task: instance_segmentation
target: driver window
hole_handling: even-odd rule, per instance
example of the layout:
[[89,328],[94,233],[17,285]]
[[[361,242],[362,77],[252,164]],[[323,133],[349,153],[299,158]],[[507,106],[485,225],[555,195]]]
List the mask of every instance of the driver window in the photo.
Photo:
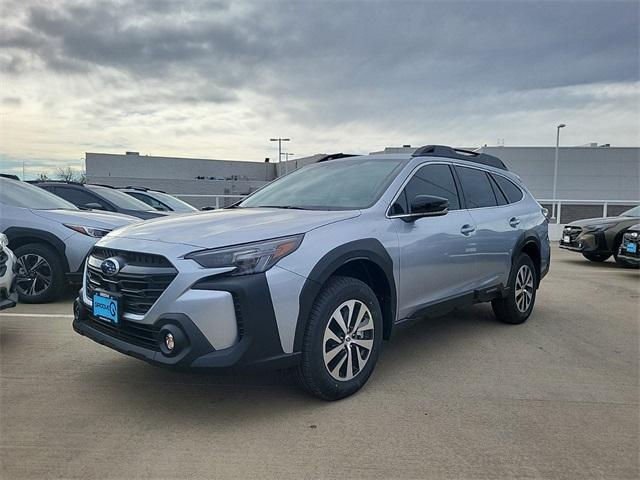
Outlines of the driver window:
[[446,198],[449,202],[449,211],[460,209],[460,202],[453,175],[449,166],[442,164],[433,164],[421,167],[407,184],[390,210],[390,215],[395,215],[410,214],[410,201],[417,195],[428,195]]

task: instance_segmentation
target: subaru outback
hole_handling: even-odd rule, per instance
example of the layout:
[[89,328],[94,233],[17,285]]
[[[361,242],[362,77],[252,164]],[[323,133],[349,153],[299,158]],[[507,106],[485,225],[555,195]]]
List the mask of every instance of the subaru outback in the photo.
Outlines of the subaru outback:
[[294,368],[303,388],[326,401],[344,398],[360,389],[372,373],[383,343],[402,325],[424,317],[439,316],[456,307],[490,301],[498,320],[512,324],[522,323],[531,315],[540,281],[548,271],[550,254],[547,221],[542,209],[519,179],[497,157],[440,146],[425,146],[410,155],[370,155],[326,161],[301,168],[261,188],[242,201],[224,210],[162,219],[124,227],[105,236],[95,245],[86,263],[84,283],[74,307],[74,327],[77,332],[118,351],[155,364],[193,369]]

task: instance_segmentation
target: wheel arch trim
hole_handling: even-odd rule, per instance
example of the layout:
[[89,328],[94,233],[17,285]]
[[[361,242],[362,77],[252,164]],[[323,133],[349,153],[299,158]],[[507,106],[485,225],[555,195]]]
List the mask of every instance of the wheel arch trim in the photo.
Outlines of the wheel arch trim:
[[[368,238],[345,243],[327,252],[316,264],[307,277],[302,289],[299,299],[299,310],[294,341],[294,352],[301,351],[304,334],[311,309],[318,294],[327,280],[342,267],[352,262],[363,260],[375,264],[384,274],[384,279],[389,289],[389,297],[386,315],[391,318],[384,319],[384,338],[389,338],[397,313],[397,294],[396,285],[393,273],[393,261],[386,249],[378,239]],[[385,315],[385,309],[382,304],[383,316]]]
[[14,246],[18,241],[22,247],[22,245],[30,243],[44,243],[54,249],[59,254],[64,271],[64,273],[69,273],[69,267],[66,255],[66,247],[65,243],[52,233],[42,230],[24,227],[10,227],[3,232],[7,235],[11,249],[20,248]]

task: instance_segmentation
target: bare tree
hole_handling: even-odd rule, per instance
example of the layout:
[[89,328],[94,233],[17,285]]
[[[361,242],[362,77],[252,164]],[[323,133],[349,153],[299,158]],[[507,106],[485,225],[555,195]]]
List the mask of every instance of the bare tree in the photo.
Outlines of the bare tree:
[[56,175],[57,179],[68,182],[78,181],[78,176],[77,172],[70,167],[57,168]]
[[49,180],[49,178],[47,174],[43,172],[41,172],[36,176],[36,180],[41,181],[45,181]]

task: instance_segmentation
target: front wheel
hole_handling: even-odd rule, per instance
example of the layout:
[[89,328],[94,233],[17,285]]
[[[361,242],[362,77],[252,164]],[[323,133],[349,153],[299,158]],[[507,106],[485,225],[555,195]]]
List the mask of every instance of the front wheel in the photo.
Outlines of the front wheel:
[[532,259],[526,254],[522,252],[514,266],[509,283],[509,292],[506,297],[493,300],[492,305],[494,313],[499,320],[505,323],[514,324],[520,324],[526,321],[529,317],[534,307],[536,296],[536,272]]
[[590,261],[595,262],[603,262],[607,260],[611,256],[610,254],[590,253],[583,253],[584,258],[585,258]]
[[382,341],[382,314],[378,300],[371,288],[362,281],[349,277],[331,277],[314,302],[305,332],[302,349],[302,361],[297,370],[297,377],[302,387],[313,395],[325,400],[337,400],[353,394],[365,384],[372,372],[377,361]]
[[21,302],[28,303],[44,303],[52,301],[59,297],[64,290],[66,283],[63,268],[59,255],[49,246],[38,243],[31,243],[19,247],[14,251],[17,261],[16,288]]

